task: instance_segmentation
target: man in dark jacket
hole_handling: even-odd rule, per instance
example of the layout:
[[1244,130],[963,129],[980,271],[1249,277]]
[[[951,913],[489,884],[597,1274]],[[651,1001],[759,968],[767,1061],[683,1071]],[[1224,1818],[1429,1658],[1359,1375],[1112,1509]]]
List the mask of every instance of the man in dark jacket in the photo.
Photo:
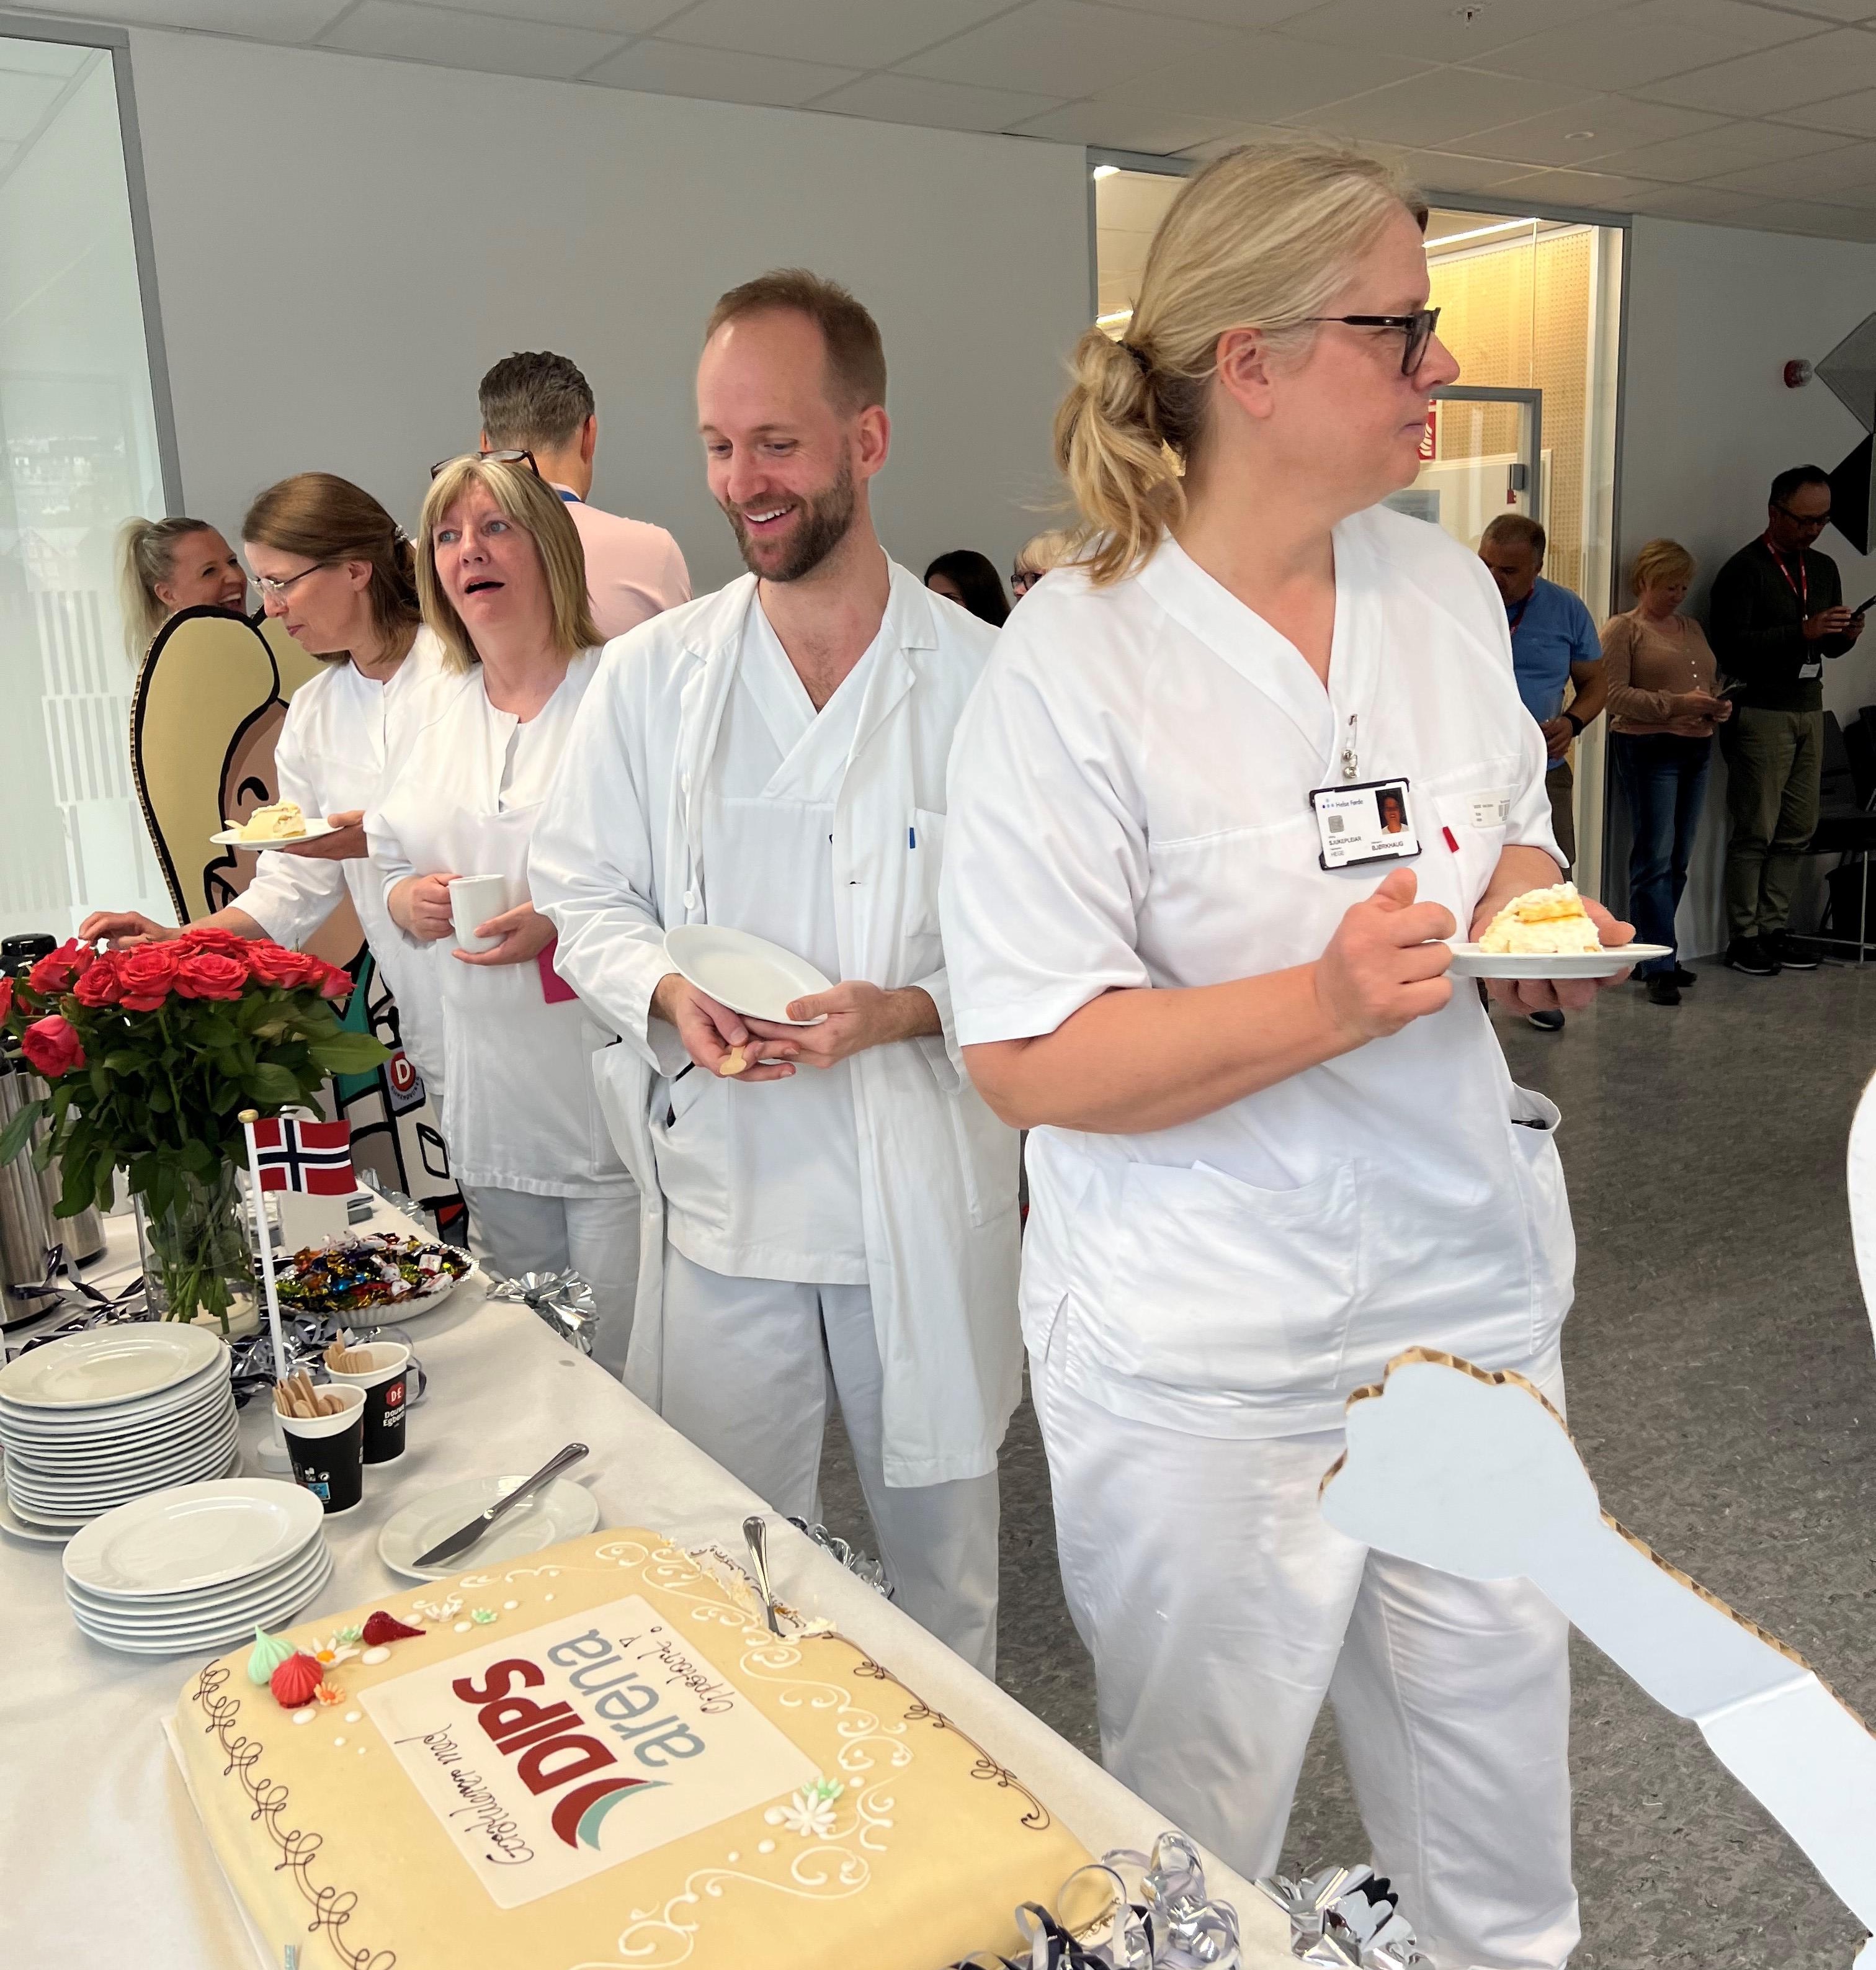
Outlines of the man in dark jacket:
[[1822,660],[1844,654],[1861,636],[1864,619],[1842,607],[1840,574],[1835,561],[1813,547],[1831,516],[1831,492],[1826,473],[1813,465],[1784,470],[1771,483],[1766,532],[1732,557],[1718,573],[1710,597],[1709,632],[1722,672],[1739,682],[1735,717],[1720,730],[1728,772],[1728,802],[1731,827],[1723,885],[1729,938],[1725,963],[1752,976],[1770,977],[1783,968],[1816,969],[1816,951],[1789,931],[1792,891],[1802,858],[1818,821],[1823,723]]

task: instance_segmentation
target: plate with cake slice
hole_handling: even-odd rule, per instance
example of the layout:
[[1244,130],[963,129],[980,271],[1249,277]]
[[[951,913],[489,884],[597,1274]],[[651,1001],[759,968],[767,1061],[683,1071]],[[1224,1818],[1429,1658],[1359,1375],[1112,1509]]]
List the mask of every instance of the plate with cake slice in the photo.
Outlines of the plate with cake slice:
[[1566,882],[1515,896],[1498,912],[1477,942],[1452,941],[1450,977],[1486,979],[1530,980],[1591,980],[1614,977],[1644,961],[1672,955],[1672,947],[1637,943],[1605,948],[1574,883]]
[[214,845],[256,849],[287,847],[314,840],[339,831],[322,817],[308,818],[296,802],[282,801],[258,807],[245,823],[225,828],[210,837]]

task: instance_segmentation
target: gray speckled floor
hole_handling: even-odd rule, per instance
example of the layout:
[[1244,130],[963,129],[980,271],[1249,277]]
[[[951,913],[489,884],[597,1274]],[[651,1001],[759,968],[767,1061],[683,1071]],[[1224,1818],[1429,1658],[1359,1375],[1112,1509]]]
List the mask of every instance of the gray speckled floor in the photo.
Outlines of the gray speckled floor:
[[[1513,1076],[1556,1100],[1579,1243],[1579,1295],[1565,1340],[1572,1425],[1609,1510],[1715,1591],[1800,1650],[1853,1706],[1876,1718],[1876,1351],[1855,1275],[1845,1211],[1843,1154],[1851,1111],[1876,1061],[1876,966],[1748,980],[1708,962],[1679,1009],[1651,1007],[1636,988],[1621,988],[1556,1038],[1500,1022]],[[1670,1717],[1580,1640],[1575,1644],[1575,1858],[1585,1931],[1576,1970],[1646,1965],[1842,1970],[1861,1939],[1859,1929],[1774,1823],[1713,1760],[1693,1728]],[[1077,1745],[1097,1755],[1091,1669],[1067,1618],[1055,1572],[1047,1475],[1032,1412],[1024,1405],[1004,1448],[1000,1681]],[[1327,1718],[1312,1744],[1287,1846],[1294,1861],[1358,1860],[1366,1851]],[[844,1443],[831,1435],[825,1510],[835,1528],[868,1540]]]

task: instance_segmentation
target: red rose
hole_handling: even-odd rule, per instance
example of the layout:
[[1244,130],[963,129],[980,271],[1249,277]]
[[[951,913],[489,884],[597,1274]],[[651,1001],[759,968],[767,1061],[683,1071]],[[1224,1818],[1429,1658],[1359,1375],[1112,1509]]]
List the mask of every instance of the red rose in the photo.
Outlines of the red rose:
[[90,947],[70,939],[34,964],[27,976],[29,989],[42,996],[54,996],[68,988],[95,961],[96,954]]
[[284,948],[270,941],[251,941],[244,954],[252,976],[267,985],[288,990],[318,984],[327,967],[322,961],[310,954]]
[[77,1032],[62,1016],[54,1013],[27,1027],[22,1037],[22,1048],[30,1065],[47,1080],[57,1079],[87,1064]]
[[176,990],[184,998],[230,1001],[239,999],[248,981],[249,970],[244,958],[224,955],[216,951],[184,948],[176,974]]
[[84,970],[73,989],[80,1005],[93,1009],[118,1003],[122,993],[115,955],[106,953]]
[[245,961],[251,941],[220,927],[206,924],[185,928],[174,941],[185,948],[207,952]]
[[122,1005],[128,1011],[147,1012],[157,1009],[167,1000],[185,954],[173,941],[147,943],[118,957],[117,965]]
[[355,981],[350,973],[339,967],[327,965],[324,967],[324,975],[320,984],[320,996],[330,1001],[341,1001],[347,997],[353,988]]
[[8,1018],[11,1009],[14,990],[14,978],[10,975],[0,976],[0,1023],[3,1023]]

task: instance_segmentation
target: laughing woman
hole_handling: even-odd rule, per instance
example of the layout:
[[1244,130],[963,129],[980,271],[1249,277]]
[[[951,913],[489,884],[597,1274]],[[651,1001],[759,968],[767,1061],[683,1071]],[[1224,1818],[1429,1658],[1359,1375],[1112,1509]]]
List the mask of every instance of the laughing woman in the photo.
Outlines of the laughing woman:
[[[453,1166],[470,1209],[478,1253],[496,1275],[575,1269],[593,1286],[601,1318],[595,1356],[616,1370],[623,1365],[636,1284],[639,1199],[599,1113],[590,1055],[611,1039],[552,970],[553,926],[530,900],[525,870],[533,829],[600,658],[579,538],[558,496],[525,465],[470,456],[439,466],[424,508],[416,571],[425,619],[444,646],[445,666],[465,680],[417,734],[393,784],[365,821],[388,912],[411,944],[437,953],[445,1058],[444,1126]],[[444,948],[453,931],[450,881],[470,874],[502,878],[503,905],[463,929],[488,949]]]

